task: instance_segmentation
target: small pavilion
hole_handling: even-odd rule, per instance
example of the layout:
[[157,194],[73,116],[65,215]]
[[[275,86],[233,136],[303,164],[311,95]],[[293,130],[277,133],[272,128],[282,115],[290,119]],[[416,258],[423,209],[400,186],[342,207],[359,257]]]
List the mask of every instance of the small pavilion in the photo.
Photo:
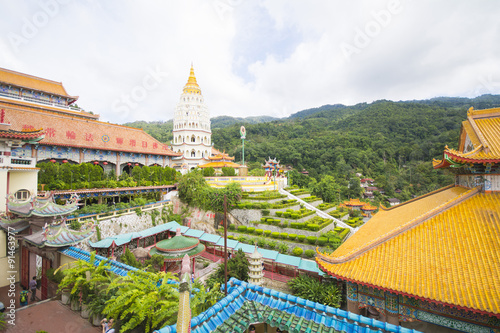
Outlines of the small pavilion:
[[205,252],[205,245],[201,244],[199,239],[183,236],[181,234],[181,229],[177,228],[175,237],[158,242],[149,252],[149,257],[156,254],[164,257],[164,265],[163,270],[167,271],[167,263],[181,263],[185,255],[188,255],[190,260],[192,260],[192,272],[195,273],[195,258],[201,255]]

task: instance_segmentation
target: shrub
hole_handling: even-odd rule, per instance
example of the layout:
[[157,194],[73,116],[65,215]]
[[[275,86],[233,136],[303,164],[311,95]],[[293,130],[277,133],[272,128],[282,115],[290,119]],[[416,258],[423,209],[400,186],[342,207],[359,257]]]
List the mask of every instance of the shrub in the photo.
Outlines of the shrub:
[[278,238],[279,236],[279,232],[272,232],[271,235],[272,238]]
[[247,230],[247,226],[243,225],[239,225],[241,226],[237,226],[239,227],[237,228],[239,232],[245,232]]
[[228,235],[227,238],[230,239],[234,239],[236,238],[232,235]]
[[308,250],[306,250],[305,253],[306,257],[311,258],[315,256],[315,251],[310,249]]
[[297,235],[295,234],[288,234],[288,238],[291,240],[295,240],[297,237]]
[[248,227],[247,230],[248,233],[250,234],[255,233],[253,232],[257,229],[254,227]]
[[299,214],[297,213],[292,213],[290,216],[290,218],[294,219],[298,219],[299,218]]
[[266,222],[266,218],[264,217],[263,216],[260,220],[262,221],[260,222]]
[[276,248],[277,244],[277,242],[275,241],[270,241],[270,243],[269,241],[267,245],[268,247],[268,248],[272,250]]
[[317,237],[315,236],[307,236],[306,239],[308,243],[314,245],[316,243],[317,239]]
[[257,235],[262,235],[263,231],[263,229],[255,229],[255,232],[253,232]]
[[282,211],[278,211],[274,214],[276,214],[276,216],[280,217],[284,214],[283,213]]
[[288,237],[288,233],[280,233],[280,238],[282,239],[286,239]]
[[292,255],[297,256],[301,256],[303,253],[303,249],[299,247],[295,247],[292,251]]
[[264,230],[264,235],[267,237],[269,237],[272,231],[270,230]]
[[257,245],[262,248],[265,248],[263,247],[267,246],[267,241],[263,238],[259,238],[257,241]]
[[234,224],[230,224],[228,228],[228,229],[233,231],[237,228],[236,227]]
[[298,241],[303,242],[304,242],[304,241],[306,237],[305,235],[298,235],[297,237]]
[[312,231],[318,231],[319,229],[319,225],[315,224],[307,224],[307,229],[311,230]]
[[270,212],[270,210],[266,209],[262,209],[262,215],[265,216],[269,216]]
[[247,241],[247,238],[245,236],[241,236],[237,238],[238,241],[244,243],[248,242]]
[[279,226],[281,222],[281,220],[277,219],[273,219],[272,224],[276,226]]
[[287,211],[283,213],[283,216],[286,218],[290,218],[291,217],[291,213]]
[[328,238],[324,237],[319,237],[318,240],[318,244],[319,246],[323,246],[328,242]]

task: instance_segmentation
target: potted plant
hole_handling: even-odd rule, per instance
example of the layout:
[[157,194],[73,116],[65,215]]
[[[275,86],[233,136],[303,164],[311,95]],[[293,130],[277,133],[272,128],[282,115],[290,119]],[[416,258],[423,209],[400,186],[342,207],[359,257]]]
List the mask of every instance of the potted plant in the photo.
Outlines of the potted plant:
[[[61,282],[64,277],[64,273],[61,271],[57,271],[57,273],[55,273],[55,269],[51,268],[49,268],[46,272],[47,284],[47,288],[48,298],[51,298],[56,296],[59,283]],[[69,295],[69,290],[68,293]]]
[[100,322],[104,317],[102,313],[106,305],[108,298],[104,289],[103,291],[99,291],[93,295],[91,299],[88,304],[89,316],[89,321],[95,326],[100,326]]

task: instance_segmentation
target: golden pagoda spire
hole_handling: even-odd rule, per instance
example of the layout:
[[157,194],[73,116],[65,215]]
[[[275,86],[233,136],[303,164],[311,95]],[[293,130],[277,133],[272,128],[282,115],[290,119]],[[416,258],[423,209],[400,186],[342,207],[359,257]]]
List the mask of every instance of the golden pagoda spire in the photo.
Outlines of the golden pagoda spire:
[[201,94],[201,91],[196,79],[194,72],[194,69],[192,64],[191,63],[190,74],[188,80],[183,90],[184,93],[188,93]]

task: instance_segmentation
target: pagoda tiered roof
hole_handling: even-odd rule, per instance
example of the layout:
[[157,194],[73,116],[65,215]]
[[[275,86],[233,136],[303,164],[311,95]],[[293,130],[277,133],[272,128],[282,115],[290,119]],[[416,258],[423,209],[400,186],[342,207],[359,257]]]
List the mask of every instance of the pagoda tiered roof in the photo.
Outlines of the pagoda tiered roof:
[[475,188],[470,189],[450,186],[387,209],[383,209],[331,254],[318,253],[316,260],[319,266],[329,275],[348,281],[461,309],[500,317],[500,260],[500,239],[497,234],[500,227],[500,193],[481,193]]
[[213,156],[209,156],[208,158],[213,161],[232,161],[236,158],[228,155],[225,151],[221,153],[220,150],[218,153]]
[[434,160],[433,163],[434,168],[454,167],[460,167],[466,164],[491,164],[500,163],[500,108],[477,110],[470,108],[467,115],[467,120],[462,123],[459,145],[457,150],[445,147],[442,160]]

